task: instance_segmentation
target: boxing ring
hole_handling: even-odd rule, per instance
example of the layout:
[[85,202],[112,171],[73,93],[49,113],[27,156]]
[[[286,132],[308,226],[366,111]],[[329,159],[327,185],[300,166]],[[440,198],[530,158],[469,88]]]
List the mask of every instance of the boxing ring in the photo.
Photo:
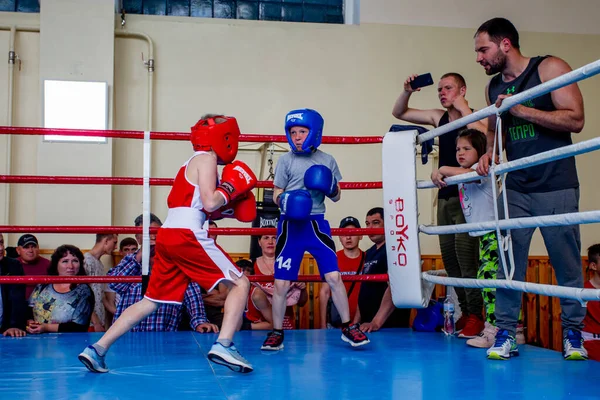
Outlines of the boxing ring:
[[[600,364],[592,361],[580,363],[565,362],[557,352],[526,345],[520,347],[521,356],[504,363],[487,361],[484,349],[469,348],[462,340],[437,333],[415,332],[409,329],[384,329],[370,334],[371,344],[355,349],[342,343],[339,330],[306,330],[286,331],[285,350],[273,353],[260,351],[266,331],[244,331],[236,333],[234,343],[255,368],[251,374],[239,374],[209,362],[206,355],[217,335],[192,332],[128,333],[114,344],[107,356],[110,373],[91,374],[76,358],[83,348],[99,339],[102,333],[81,333],[29,335],[22,338],[0,337],[0,399],[134,399],[292,399],[306,397],[317,399],[387,399],[391,398],[430,399],[532,398],[557,399],[569,398],[586,399],[598,398],[598,388],[589,377],[596,376]],[[416,182],[415,146],[421,141],[454,129],[450,124],[442,129],[417,137],[416,131],[388,133],[383,140],[383,182],[360,182],[342,183],[342,190],[383,188],[386,229],[343,229],[343,234],[360,235],[385,233],[390,281],[395,306],[421,308],[428,301],[434,283],[467,286],[520,286],[518,282],[460,281],[422,272],[418,237],[420,233],[435,234],[483,229],[483,224],[448,227],[419,226],[416,188],[430,188],[432,183]],[[172,179],[150,178],[148,168],[144,168],[144,178],[26,176],[0,176],[0,182],[25,184],[79,184],[144,185],[146,193],[151,185],[171,185]],[[137,138],[144,140],[146,165],[150,140],[188,140],[188,133],[120,131],[90,131],[0,127],[0,134],[50,134]],[[1,233],[140,233],[142,228],[71,226],[0,226]],[[488,229],[516,229],[521,226],[600,222],[600,212],[592,211],[554,221],[495,220],[485,224]],[[30,277],[0,277],[0,283],[85,282],[141,282],[141,277]],[[545,89],[513,96],[514,104],[557,88],[600,72],[599,60],[557,83],[550,81]],[[553,289],[524,286],[519,290],[572,297],[584,301],[600,298],[600,290],[561,291],[560,287]],[[211,231],[220,235],[247,235],[274,234],[276,230],[268,228],[220,228]],[[382,137],[323,137],[323,143],[352,144],[382,143]],[[600,148],[600,140],[593,139],[573,146],[564,157]],[[239,141],[260,142],[286,142],[285,136],[259,135],[242,135]],[[476,120],[499,111],[492,106],[467,117]],[[387,280],[386,275],[347,277],[343,280]],[[507,172],[518,165],[504,163],[495,168],[495,174]],[[559,155],[542,155],[532,163],[556,159]],[[318,282],[319,276],[302,276],[300,281]],[[465,175],[447,182],[454,183],[477,177]],[[146,241],[150,231],[146,220],[143,231]],[[144,203],[145,219],[149,214],[149,202]],[[272,183],[261,181],[257,187],[269,187]],[[340,235],[342,230],[332,229],[332,235]],[[253,280],[265,280],[269,277],[249,277]]]

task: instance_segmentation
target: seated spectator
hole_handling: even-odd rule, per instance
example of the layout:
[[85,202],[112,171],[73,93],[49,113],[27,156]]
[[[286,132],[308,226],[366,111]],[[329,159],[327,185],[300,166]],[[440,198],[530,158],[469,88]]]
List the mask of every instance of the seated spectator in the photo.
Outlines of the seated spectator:
[[[208,322],[205,312],[200,287],[195,282],[191,282],[186,290],[183,304],[161,304],[157,310],[131,329],[131,332],[166,331],[176,331],[182,318],[182,306],[186,307],[190,315],[190,327],[197,332],[218,332],[218,327]],[[124,310],[141,300],[143,295],[141,283],[109,283],[110,288],[122,297],[117,305],[114,320],[117,320]],[[142,247],[134,253],[128,255],[115,267],[109,270],[107,276],[142,276],[142,252],[146,250]],[[157,234],[150,233],[150,270],[154,261],[154,246]],[[150,227],[160,227],[163,223],[152,213]],[[135,226],[142,226],[143,219],[141,215],[135,220]]]
[[[118,239],[116,234],[97,234],[95,243],[92,249],[84,255],[84,267],[85,271],[88,276],[105,276],[105,268],[100,259],[103,255],[111,255],[115,248]],[[94,294],[95,302],[94,312],[92,314],[91,327],[91,331],[100,332],[106,331],[106,313],[103,301],[105,284],[98,283],[94,284],[89,284]]]
[[[106,320],[107,320],[106,327],[108,328],[112,323],[113,318],[116,311],[116,307],[119,301],[120,297],[113,291],[109,287],[109,285],[104,285],[104,295],[102,301],[107,313]],[[120,241],[119,248],[119,254],[121,259],[130,254],[134,253],[138,248],[138,243],[136,239],[131,237],[127,237]]]
[[[90,287],[86,284],[55,283],[57,284],[45,284],[36,286],[29,299],[29,304],[33,311],[33,320],[28,320],[26,331],[31,334],[39,334],[47,332],[87,332],[88,330],[94,306],[94,296]],[[55,276],[86,276],[83,266],[84,258],[80,249],[71,245],[62,245],[55,250],[51,257],[50,266],[48,270],[48,275]]]
[[[245,322],[241,329],[264,330],[272,330],[272,298],[274,287],[273,282],[265,283],[252,282],[252,286],[248,300],[247,309],[245,316]],[[275,255],[276,237],[271,235],[264,235],[259,238],[258,243],[262,251],[262,255],[256,259],[254,266],[254,275],[265,275],[270,276],[274,275]],[[293,306],[297,304],[300,308],[308,302],[308,293],[306,289],[306,284],[302,282],[292,282],[287,295],[287,307],[283,322],[283,329],[295,329],[295,316]]]
[[[340,235],[340,241],[343,249],[337,252],[338,266],[342,275],[355,275],[361,273],[364,262],[365,253],[359,247],[359,243],[363,236],[358,236]],[[331,299],[331,293],[329,285],[322,284],[319,295],[320,319],[320,328],[333,327],[337,328],[341,327],[341,318]],[[360,282],[345,282],[346,291],[348,296],[349,309],[351,322],[354,319],[357,306]],[[339,228],[360,228],[360,222],[354,217],[350,216],[341,220]]]
[[6,257],[14,259],[17,259],[19,256],[17,250],[17,248],[12,246],[7,246],[9,247],[5,247],[6,255]]
[[138,243],[136,239],[132,237],[127,237],[122,240],[121,241],[119,245],[119,254],[123,257],[130,254],[134,253],[138,248]]
[[210,293],[203,289],[201,289],[202,297],[205,307],[206,315],[208,320],[220,328],[223,321],[224,314],[223,309],[228,293],[228,288],[223,284],[219,283]]
[[[17,245],[18,261],[22,264],[24,272],[26,276],[32,276],[47,275],[50,262],[48,259],[39,256],[39,243],[37,238],[31,234],[24,234],[18,240]],[[28,299],[36,286],[35,284],[26,285],[26,299]]]
[[[26,335],[25,329],[26,311],[25,286],[13,284],[0,285],[0,333],[4,336],[21,337]],[[24,276],[22,265],[16,259],[10,258],[4,256],[5,249],[3,236],[0,232],[0,276]]]
[[[600,361],[600,302],[596,301],[589,301],[587,304],[586,315],[583,322],[584,326],[582,334],[584,341],[584,346],[588,353],[589,359],[593,360]],[[600,289],[600,244],[595,244],[588,249],[588,267],[593,273],[591,279],[584,284],[584,288],[589,289]]]
[[[360,329],[365,332],[372,332],[384,328],[409,327],[410,315],[410,309],[397,309],[392,302],[391,291],[388,282],[362,282],[358,298],[358,306],[353,323],[361,323]],[[375,243],[365,254],[365,259],[362,274],[388,274],[387,256],[385,242],[385,235],[369,235],[369,239]],[[366,218],[366,228],[384,228],[384,213],[383,208],[377,207],[368,211]]]
[[243,259],[241,260],[236,261],[236,265],[240,268],[245,275],[248,276],[254,275],[254,266],[251,260]]
[[[207,224],[209,230],[211,229],[218,228],[218,227],[215,221],[209,220],[207,220],[206,222],[206,226]],[[215,244],[217,241],[217,239],[218,235],[213,233],[211,234],[209,231],[208,237],[214,240]]]

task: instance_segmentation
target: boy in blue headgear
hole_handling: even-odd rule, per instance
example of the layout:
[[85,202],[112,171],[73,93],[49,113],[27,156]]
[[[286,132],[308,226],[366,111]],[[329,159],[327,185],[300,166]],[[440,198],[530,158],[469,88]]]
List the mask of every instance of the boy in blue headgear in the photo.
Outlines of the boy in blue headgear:
[[321,142],[324,120],[317,111],[310,109],[301,109],[288,112],[285,122],[285,131],[292,151],[280,157],[275,170],[274,187],[274,196],[281,211],[277,229],[274,294],[272,299],[273,331],[269,333],[261,349],[274,351],[282,349],[284,336],[282,326],[286,305],[286,297],[291,281],[297,280],[299,270],[305,251],[311,253],[316,259],[321,275],[330,286],[332,299],[342,318],[342,339],[355,347],[369,343],[369,339],[359,328],[359,324],[351,325],[347,295],[338,267],[337,258],[329,224],[324,218],[325,208],[324,201],[326,196],[337,202],[340,198],[341,192],[338,183],[342,178],[335,160],[332,156],[317,149]]

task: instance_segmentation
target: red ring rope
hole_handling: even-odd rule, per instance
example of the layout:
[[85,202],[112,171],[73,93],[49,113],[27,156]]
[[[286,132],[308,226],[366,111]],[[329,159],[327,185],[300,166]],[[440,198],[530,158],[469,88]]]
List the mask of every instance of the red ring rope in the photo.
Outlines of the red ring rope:
[[[106,184],[115,185],[143,185],[143,178],[131,177],[108,177],[86,176],[43,176],[21,175],[0,175],[0,183],[38,184],[69,184],[102,185]],[[367,189],[382,189],[382,182],[340,182],[341,188],[346,190]],[[159,186],[172,186],[174,179],[170,178],[150,178],[150,185]],[[258,181],[256,188],[273,188],[273,181]]]
[[[0,284],[39,284],[62,283],[142,283],[142,276],[0,276]],[[342,281],[356,281],[361,282],[365,281],[374,282],[386,282],[390,279],[387,274],[374,274],[370,275],[342,275]],[[322,282],[320,275],[298,275],[298,281],[303,282]],[[273,282],[274,276],[254,275],[256,276],[248,276],[248,279],[253,282]]]
[[[120,226],[16,226],[0,225],[0,233],[60,233],[75,234],[73,233],[102,234],[129,234],[142,233],[142,227]],[[266,235],[276,235],[276,228],[214,228],[209,230],[209,233],[226,236],[253,235],[253,236]],[[349,236],[372,235],[384,235],[384,228],[333,228],[330,233],[334,236]],[[154,233],[159,229],[151,227],[149,232]]]
[[[27,127],[14,127],[0,126],[0,134],[29,135],[50,135],[73,136],[100,137],[113,138],[144,139],[144,131],[120,130],[92,130],[70,129],[43,128]],[[384,140],[382,136],[328,136],[322,138],[322,143],[327,144],[359,144],[380,143]],[[287,136],[279,135],[249,134],[241,134],[239,140],[242,142],[253,142],[257,143],[268,142],[274,142],[287,143]],[[174,140],[185,141],[189,140],[190,133],[180,132],[150,132],[150,139],[161,140]]]

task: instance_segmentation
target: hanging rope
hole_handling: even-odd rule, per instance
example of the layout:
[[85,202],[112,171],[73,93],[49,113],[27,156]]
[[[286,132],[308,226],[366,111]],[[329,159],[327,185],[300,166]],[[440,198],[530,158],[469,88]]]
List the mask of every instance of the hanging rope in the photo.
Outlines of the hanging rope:
[[[497,186],[497,176],[495,172],[496,165],[494,159],[498,148],[498,153],[499,165],[503,163],[503,150],[502,121],[499,113],[497,113],[496,118],[495,137],[492,156],[490,172],[490,178],[492,182],[492,190],[494,201],[494,214],[496,226],[496,231],[503,271],[507,280],[512,280],[515,268],[512,243],[511,229],[506,229],[506,236],[502,235],[499,223],[499,218]],[[507,174],[503,174],[500,179],[501,183],[501,190],[503,199],[504,219],[509,220],[508,204],[505,183]],[[510,266],[508,266],[506,261],[505,252],[509,253],[508,254]]]

